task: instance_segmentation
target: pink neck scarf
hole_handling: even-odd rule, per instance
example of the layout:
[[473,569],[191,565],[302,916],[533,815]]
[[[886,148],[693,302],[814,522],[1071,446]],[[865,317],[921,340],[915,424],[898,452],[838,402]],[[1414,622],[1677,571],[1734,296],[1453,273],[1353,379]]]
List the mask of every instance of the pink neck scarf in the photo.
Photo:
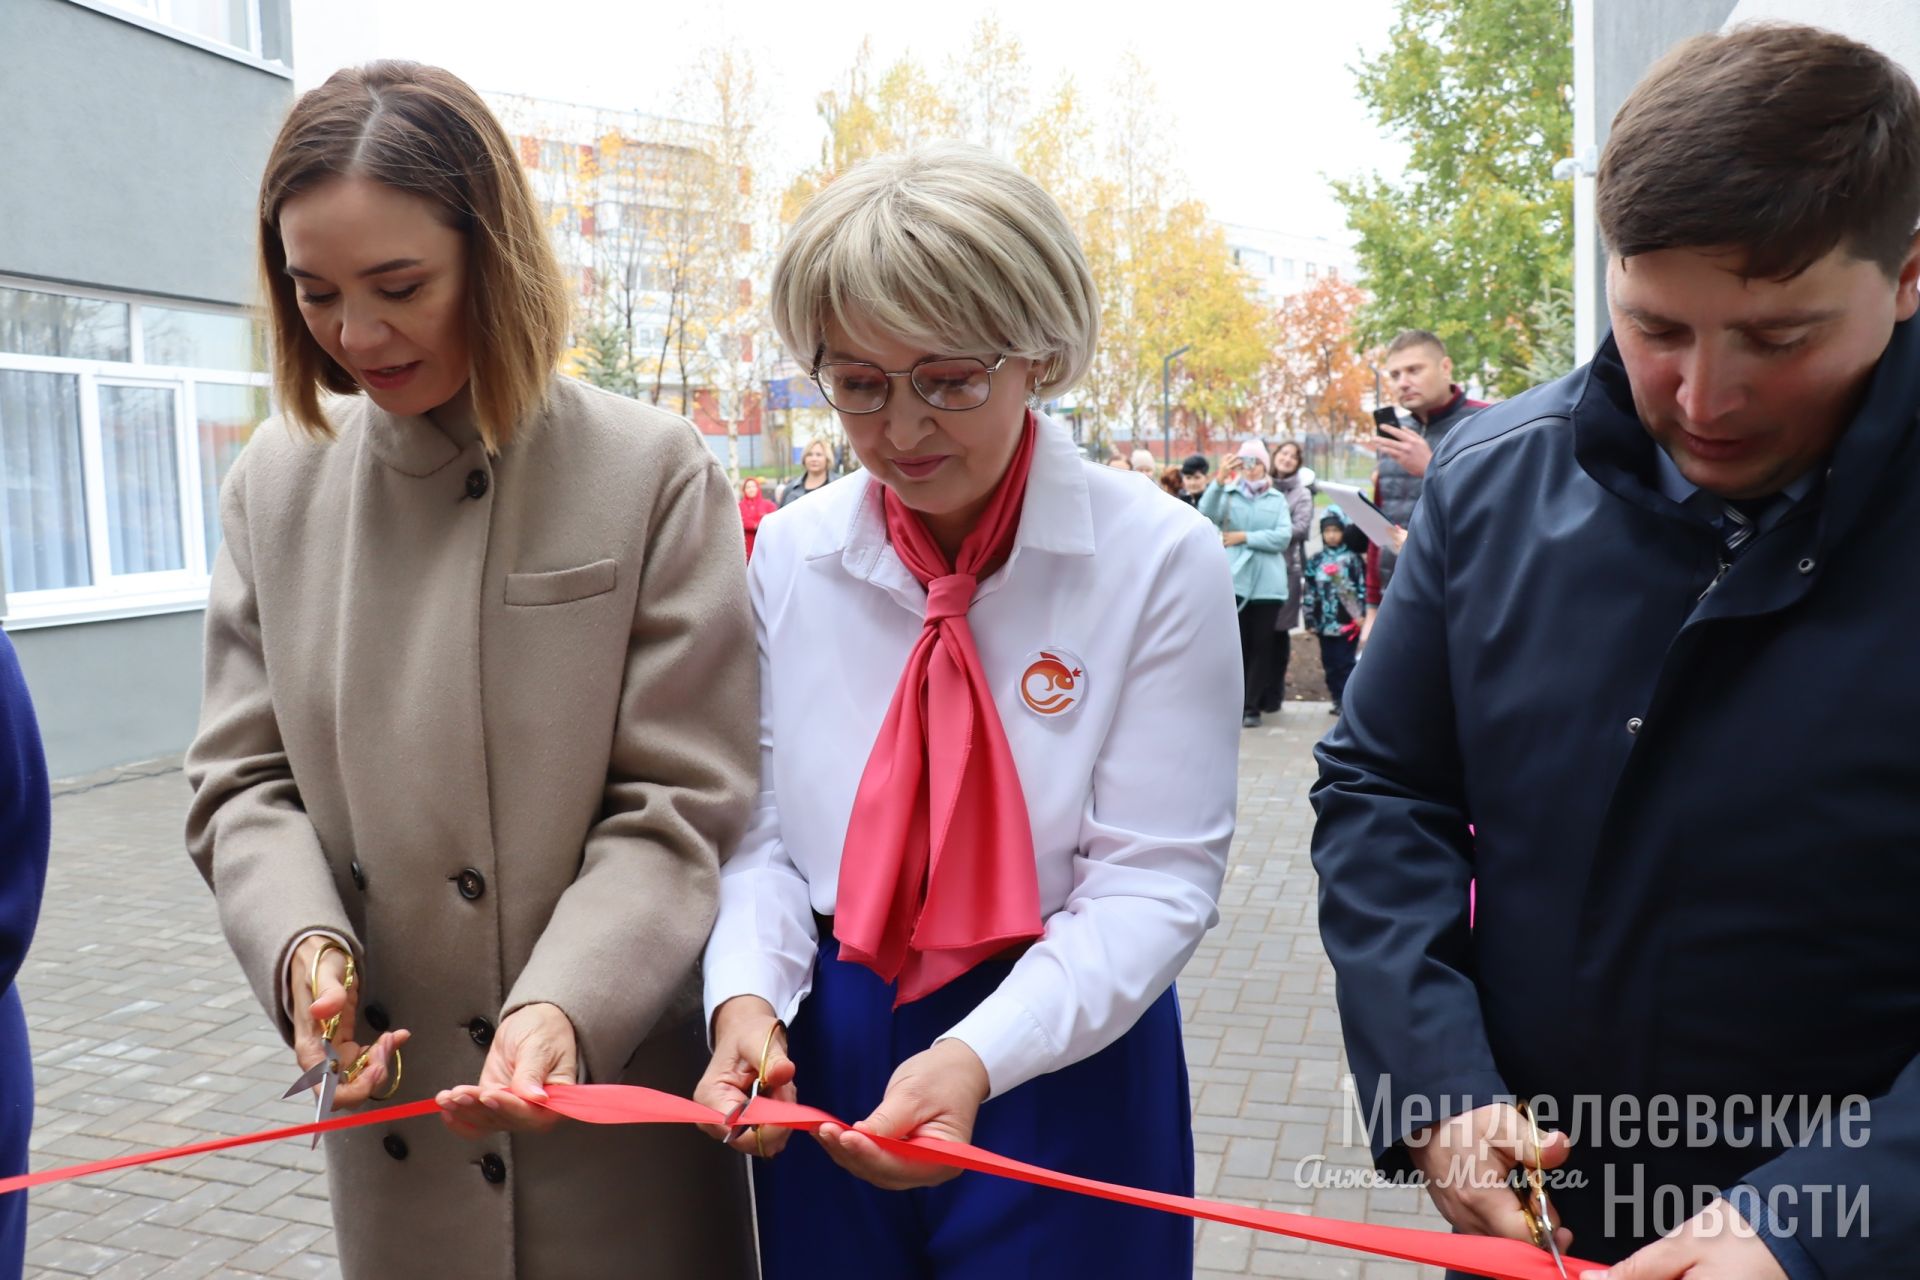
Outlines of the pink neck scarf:
[[883,495],[888,534],[898,556],[928,592],[923,632],[912,649],[857,789],[840,866],[834,929],[843,958],[865,965],[896,986],[896,1006],[924,997],[1010,945],[1041,936],[1036,866],[1028,812],[1016,766],[967,621],[977,583],[1007,561],[1013,547],[1039,428],[1029,412],[1021,441],[994,496],[951,565],[922,520],[889,490]]

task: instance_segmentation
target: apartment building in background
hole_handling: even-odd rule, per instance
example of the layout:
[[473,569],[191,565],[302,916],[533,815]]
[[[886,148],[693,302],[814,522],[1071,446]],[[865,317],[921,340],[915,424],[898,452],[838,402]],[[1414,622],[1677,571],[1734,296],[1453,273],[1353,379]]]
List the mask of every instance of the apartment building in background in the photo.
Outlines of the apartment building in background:
[[1266,305],[1277,308],[1287,297],[1308,288],[1327,276],[1355,280],[1358,274],[1357,258],[1350,248],[1334,240],[1236,224],[1219,223],[1235,263],[1253,279]]
[[[712,133],[701,124],[637,111],[609,109],[509,93],[482,94],[508,131],[549,223],[563,270],[576,290],[576,330],[570,372],[585,373],[594,331],[631,334],[636,398],[691,417],[718,458],[728,460],[727,418],[738,422],[738,465],[751,469],[778,462],[762,431],[767,392],[760,371],[770,353],[754,351],[755,341],[706,333],[702,320],[712,309],[713,272],[703,249],[709,237],[751,238],[752,227],[727,222],[713,207],[718,183],[747,183],[748,176],[716,171]],[[741,300],[752,300],[755,284],[741,279],[730,286]],[[680,320],[691,314],[693,324],[683,332]]]

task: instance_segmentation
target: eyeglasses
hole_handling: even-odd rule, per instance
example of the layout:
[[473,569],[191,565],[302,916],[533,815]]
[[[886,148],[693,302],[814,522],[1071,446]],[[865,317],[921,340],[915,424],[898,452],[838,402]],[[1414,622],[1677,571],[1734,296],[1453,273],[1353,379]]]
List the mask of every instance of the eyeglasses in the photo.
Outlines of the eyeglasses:
[[1001,354],[990,363],[973,357],[927,357],[906,370],[893,373],[868,362],[840,361],[817,364],[810,374],[831,407],[845,414],[861,415],[879,412],[888,403],[894,378],[907,378],[918,397],[936,410],[961,411],[982,407],[991,395],[992,375],[1002,367],[1007,356]]

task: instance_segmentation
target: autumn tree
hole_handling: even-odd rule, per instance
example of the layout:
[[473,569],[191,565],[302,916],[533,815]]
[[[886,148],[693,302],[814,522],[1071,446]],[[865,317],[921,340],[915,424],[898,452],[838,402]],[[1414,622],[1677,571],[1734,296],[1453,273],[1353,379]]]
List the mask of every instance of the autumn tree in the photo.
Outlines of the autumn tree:
[[1204,431],[1206,422],[1229,427],[1248,413],[1271,341],[1269,319],[1203,206],[1184,191],[1146,67],[1130,56],[1117,69],[1109,108],[1096,107],[1069,76],[1036,95],[1024,51],[1013,32],[991,16],[979,20],[937,81],[909,55],[876,72],[871,47],[863,45],[852,67],[816,101],[824,131],[820,159],[790,187],[786,204],[788,218],[841,171],[862,159],[938,138],[959,138],[1004,154],[1055,196],[1080,237],[1102,302],[1102,331],[1091,369],[1074,397],[1101,445],[1121,426],[1140,438],[1159,438],[1162,356],[1184,345],[1190,348],[1179,364],[1176,400],[1188,429]]
[[1256,400],[1273,433],[1295,433],[1311,428],[1335,437],[1368,431],[1371,421],[1365,400],[1373,387],[1374,367],[1365,351],[1356,344],[1356,317],[1367,297],[1355,284],[1332,275],[1285,299],[1274,315],[1273,347],[1262,376]]
[[876,76],[873,70],[871,40],[863,41],[852,64],[836,85],[816,97],[816,112],[825,130],[819,160],[792,181],[783,203],[783,222],[790,222],[809,199],[841,173],[863,159],[961,135],[960,117],[956,107],[915,60],[905,55]]
[[974,25],[965,52],[949,61],[949,79],[956,87],[954,100],[963,132],[959,135],[989,149],[1005,153],[1015,149],[1028,108],[1030,74],[1019,39],[1002,26],[997,17],[989,13]]
[[1360,314],[1360,328],[1369,341],[1380,342],[1402,328],[1429,328],[1444,337],[1464,378],[1478,378],[1503,395],[1529,386],[1529,367],[1543,337],[1537,303],[1571,284],[1572,216],[1570,185],[1552,180],[1551,166],[1572,149],[1572,0],[1401,0],[1388,49],[1358,69],[1359,91],[1380,123],[1407,140],[1406,181],[1392,185],[1377,176],[1332,184],[1359,238],[1356,251],[1373,297]]
[[[1182,420],[1181,432],[1204,442],[1211,429],[1232,430],[1243,422],[1272,342],[1267,317],[1248,278],[1234,264],[1222,232],[1210,220],[1203,205],[1183,194],[1149,74],[1136,58],[1128,58],[1117,75],[1117,109],[1109,116],[1103,144],[1086,176],[1068,167],[1055,179],[1078,230],[1102,299],[1102,338],[1081,397],[1093,411],[1100,443],[1122,424],[1135,439],[1162,439],[1162,364],[1168,353],[1187,348],[1172,370],[1174,401]],[[1076,141],[1090,131],[1074,119],[1070,84],[1040,116],[1049,134]],[[1030,144],[1026,152],[1038,159],[1044,148]]]

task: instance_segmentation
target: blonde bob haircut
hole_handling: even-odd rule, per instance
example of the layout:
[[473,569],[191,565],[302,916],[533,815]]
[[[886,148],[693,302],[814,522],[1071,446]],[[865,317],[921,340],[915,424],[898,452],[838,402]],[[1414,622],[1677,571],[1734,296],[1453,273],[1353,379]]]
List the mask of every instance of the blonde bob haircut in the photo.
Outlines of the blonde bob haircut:
[[286,201],[341,177],[364,177],[429,201],[444,222],[467,236],[466,322],[472,359],[471,387],[478,427],[489,452],[497,454],[544,401],[569,329],[569,296],[544,223],[507,135],[491,112],[468,84],[443,69],[402,61],[380,61],[339,71],[296,101],[273,146],[262,181],[259,205],[259,256],[269,311],[275,392],[286,418],[312,436],[329,439],[334,431],[321,410],[320,391],[357,395],[360,385],[313,338],[299,310],[278,227]]
[[1037,392],[1043,400],[1077,384],[1092,359],[1098,333],[1099,301],[1082,249],[1057,201],[1022,171],[985,149],[957,143],[943,143],[865,161],[846,171],[807,204],[790,230],[775,267],[771,288],[772,320],[789,353],[811,370],[820,361],[830,320],[856,341],[890,338],[944,354],[1001,354],[1033,360],[1040,371]]

